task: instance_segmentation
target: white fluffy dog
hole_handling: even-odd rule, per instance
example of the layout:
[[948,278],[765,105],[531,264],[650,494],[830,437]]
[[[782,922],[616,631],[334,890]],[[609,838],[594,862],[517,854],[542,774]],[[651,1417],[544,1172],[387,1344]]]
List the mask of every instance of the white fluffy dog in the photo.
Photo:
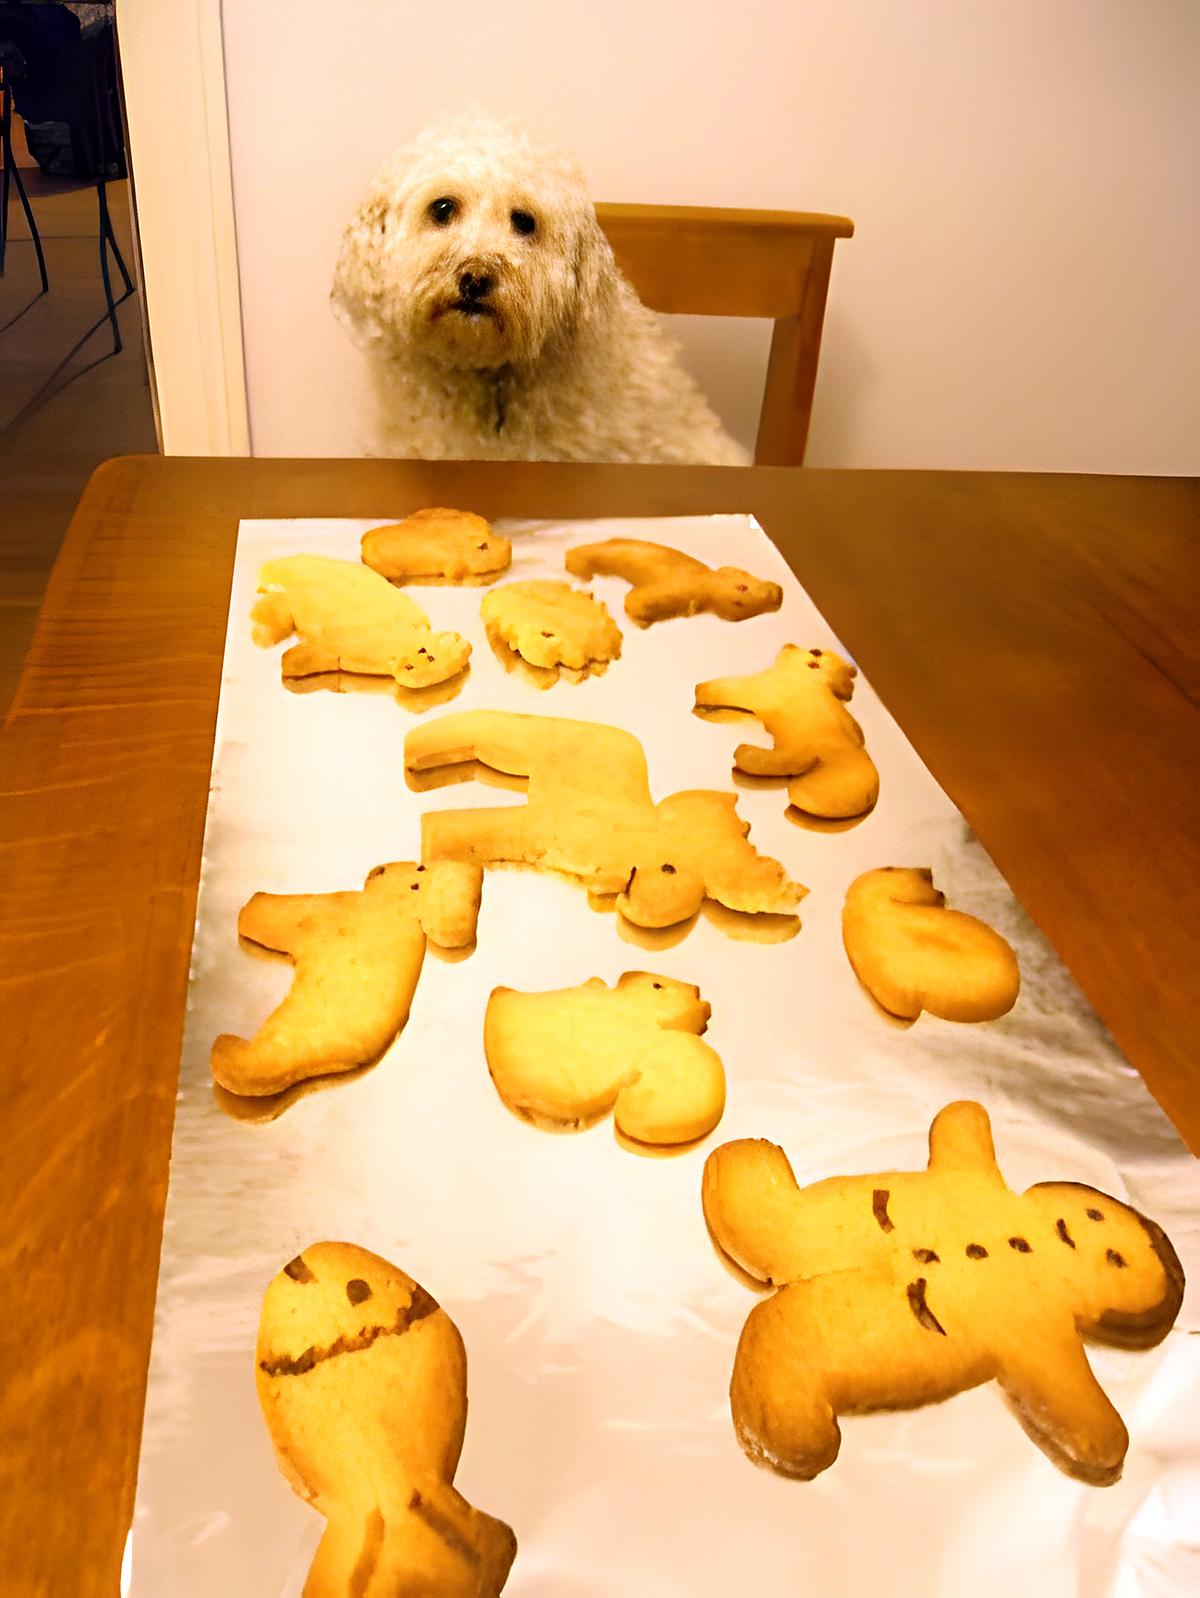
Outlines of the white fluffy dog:
[[619,271],[573,158],[537,144],[516,126],[478,111],[432,125],[384,164],[344,235],[333,287],[333,302],[370,353],[379,406],[378,443],[382,453],[415,457],[747,464],[747,453],[726,433],[694,382],[677,363],[673,347]]

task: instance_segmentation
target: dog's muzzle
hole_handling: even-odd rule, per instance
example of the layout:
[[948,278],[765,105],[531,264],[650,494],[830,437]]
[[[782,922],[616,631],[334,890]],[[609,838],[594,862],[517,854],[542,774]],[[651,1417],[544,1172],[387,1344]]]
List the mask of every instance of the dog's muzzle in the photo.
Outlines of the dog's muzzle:
[[496,311],[489,299],[496,285],[496,277],[480,265],[470,264],[461,269],[457,282],[458,298],[450,304],[452,309],[466,316],[496,316]]

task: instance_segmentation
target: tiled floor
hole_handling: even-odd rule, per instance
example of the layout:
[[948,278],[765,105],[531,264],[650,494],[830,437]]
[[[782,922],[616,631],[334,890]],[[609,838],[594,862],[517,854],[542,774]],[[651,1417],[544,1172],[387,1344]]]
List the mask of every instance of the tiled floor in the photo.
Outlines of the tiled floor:
[[[46,259],[50,290],[41,294],[34,249],[15,190],[10,195],[8,252],[0,288],[0,715],[8,708],[53,563],[74,507],[93,468],[115,454],[156,452],[157,446],[137,295],[126,300],[118,312],[124,348],[114,357],[99,267],[97,198],[95,188],[71,186],[23,168]],[[109,206],[122,254],[133,273],[128,183],[109,184]],[[114,292],[120,292],[120,278],[114,271]]]

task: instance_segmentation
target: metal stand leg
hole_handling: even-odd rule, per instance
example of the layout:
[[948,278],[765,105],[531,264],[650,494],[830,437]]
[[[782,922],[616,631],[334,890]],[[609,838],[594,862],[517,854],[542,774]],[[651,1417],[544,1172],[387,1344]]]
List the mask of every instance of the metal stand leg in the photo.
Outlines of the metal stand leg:
[[[116,307],[133,292],[134,285],[119,250],[112,226],[106,198],[106,180],[102,178],[97,181],[99,216],[99,243],[100,265],[105,294],[108,317],[112,326],[114,341],[114,354],[120,352],[122,345]],[[125,292],[115,301],[113,295],[108,262],[108,249],[111,249],[125,286]]]
[[7,226],[10,174],[14,180],[30,231],[35,250],[41,282],[41,292],[48,292],[48,278],[40,236],[20,172],[13,155],[11,137],[12,96],[9,84],[5,81],[0,99],[0,144],[3,150],[4,167],[0,203],[0,277],[4,272],[7,237]]

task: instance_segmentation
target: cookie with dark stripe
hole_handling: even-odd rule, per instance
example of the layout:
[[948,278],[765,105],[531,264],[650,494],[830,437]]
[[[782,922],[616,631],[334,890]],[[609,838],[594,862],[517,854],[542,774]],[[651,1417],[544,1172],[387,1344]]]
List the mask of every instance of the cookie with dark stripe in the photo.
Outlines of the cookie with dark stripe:
[[1143,1349],[1159,1343],[1175,1321],[1182,1299],[1183,1273],[1171,1244],[1158,1226],[1119,1200],[1077,1183],[1044,1183],[1017,1194],[1007,1187],[995,1160],[989,1120],[981,1105],[962,1101],[945,1107],[932,1122],[928,1170],[825,1179],[801,1189],[781,1148],[763,1140],[724,1144],[707,1159],[703,1181],[703,1210],[717,1246],[749,1273],[778,1290],[753,1308],[738,1343],[730,1391],[735,1430],[749,1457],[786,1475],[809,1480],[832,1464],[840,1448],[839,1415],[917,1407],[996,1379],[1032,1440],[1065,1472],[1099,1486],[1118,1480],[1128,1445],[1126,1429],[1089,1367],[1082,1340]]
[[265,1297],[258,1334],[255,1373],[258,1396],[282,1471],[296,1492],[320,1511],[328,1523],[305,1583],[304,1598],[491,1598],[502,1590],[517,1547],[509,1526],[471,1507],[452,1485],[463,1443],[467,1408],[465,1347],[455,1325],[431,1296],[405,1273],[372,1253],[348,1243],[318,1243],[303,1250],[272,1280]]

